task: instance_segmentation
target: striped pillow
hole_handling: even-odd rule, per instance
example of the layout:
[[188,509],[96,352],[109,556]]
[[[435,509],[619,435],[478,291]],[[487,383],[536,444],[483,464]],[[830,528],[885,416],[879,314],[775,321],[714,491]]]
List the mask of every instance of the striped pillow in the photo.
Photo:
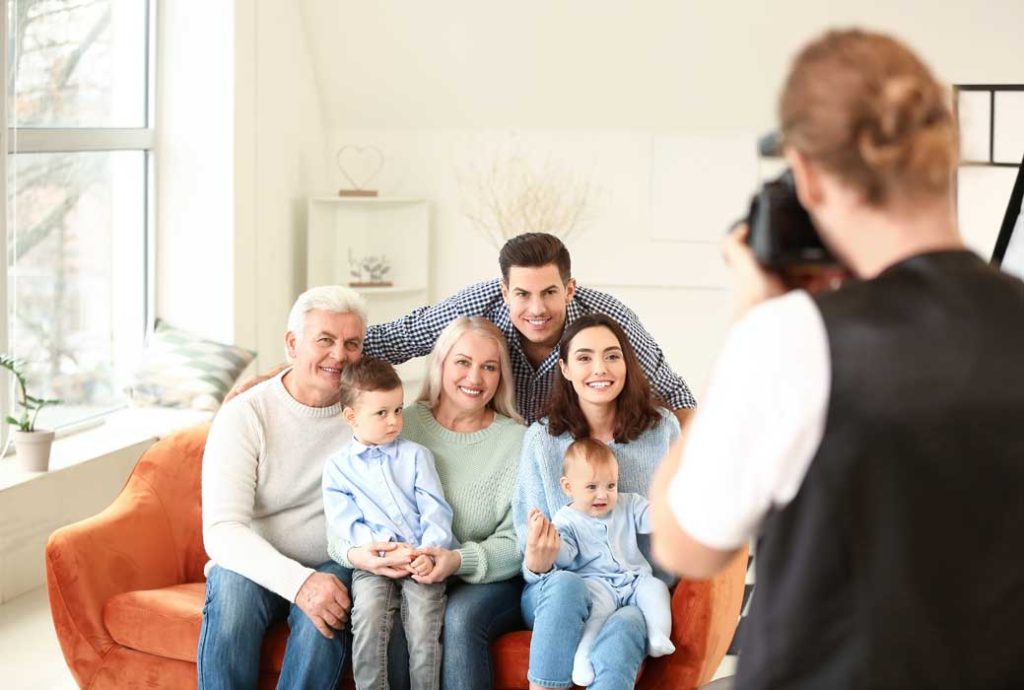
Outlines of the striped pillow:
[[172,327],[159,319],[144,351],[142,362],[126,392],[135,405],[191,408],[212,411],[217,409],[238,377],[257,354],[247,349],[202,338],[193,333]]

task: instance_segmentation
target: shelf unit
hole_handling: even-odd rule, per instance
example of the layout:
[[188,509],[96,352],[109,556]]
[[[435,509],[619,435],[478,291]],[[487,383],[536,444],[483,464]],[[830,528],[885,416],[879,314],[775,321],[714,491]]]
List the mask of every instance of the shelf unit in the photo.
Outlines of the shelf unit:
[[[308,200],[307,253],[307,287],[330,284],[347,285],[355,279],[351,276],[350,257],[386,256],[391,267],[386,279],[393,281],[392,287],[354,287],[366,300],[370,324],[389,321],[429,302],[431,289],[430,232],[430,205],[426,199],[410,198],[317,196]],[[418,388],[423,376],[423,361],[415,360],[398,368],[408,390]]]

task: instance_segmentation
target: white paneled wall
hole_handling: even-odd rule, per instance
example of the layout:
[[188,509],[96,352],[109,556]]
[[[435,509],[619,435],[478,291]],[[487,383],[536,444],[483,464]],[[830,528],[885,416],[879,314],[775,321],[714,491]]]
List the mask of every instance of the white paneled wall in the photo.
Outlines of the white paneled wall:
[[[438,300],[475,281],[498,275],[497,251],[463,214],[472,192],[464,182],[468,170],[485,168],[512,150],[531,161],[535,169],[572,170],[595,190],[590,224],[568,240],[578,282],[613,293],[633,308],[662,344],[674,368],[699,392],[730,319],[730,294],[718,243],[731,221],[742,215],[757,181],[756,137],[751,131],[698,137],[636,130],[351,130],[334,132],[329,139],[333,150],[347,144],[379,147],[387,161],[375,185],[383,196],[424,196],[434,203],[434,300]],[[345,183],[340,173],[333,171],[332,187]],[[681,181],[673,191],[673,175]],[[654,220],[660,224],[660,233],[655,233]]]

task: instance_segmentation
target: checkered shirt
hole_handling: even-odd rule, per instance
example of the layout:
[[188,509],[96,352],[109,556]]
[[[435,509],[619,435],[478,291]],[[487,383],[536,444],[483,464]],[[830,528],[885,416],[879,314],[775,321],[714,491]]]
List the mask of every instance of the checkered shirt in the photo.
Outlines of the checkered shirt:
[[[459,316],[481,316],[490,320],[504,333],[509,345],[518,409],[528,424],[542,416],[552,385],[552,373],[557,369],[558,353],[555,347],[537,368],[530,363],[521,345],[520,335],[512,322],[508,307],[502,299],[499,278],[471,285],[436,305],[421,307],[394,321],[369,327],[363,349],[365,355],[379,357],[396,364],[430,353],[439,334],[448,323]],[[696,401],[684,380],[670,368],[660,347],[643,326],[634,312],[611,296],[593,289],[577,287],[574,297],[567,307],[566,326],[585,314],[597,312],[607,314],[622,326],[655,392],[673,409],[696,407]]]

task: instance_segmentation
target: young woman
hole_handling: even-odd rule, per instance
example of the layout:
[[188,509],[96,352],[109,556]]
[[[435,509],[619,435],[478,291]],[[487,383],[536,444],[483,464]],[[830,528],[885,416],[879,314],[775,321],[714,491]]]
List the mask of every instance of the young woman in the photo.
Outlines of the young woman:
[[[559,345],[560,372],[556,372],[547,418],[531,426],[525,435],[513,513],[518,540],[525,557],[523,572],[527,583],[522,600],[523,619],[533,629],[528,677],[532,688],[570,688],[574,653],[581,637],[590,602],[587,587],[577,573],[551,570],[560,545],[557,533],[550,524],[528,519],[530,510],[536,507],[549,518],[567,502],[559,483],[565,450],[576,439],[590,437],[607,443],[619,461],[619,491],[646,494],[657,465],[679,433],[679,425],[672,413],[656,404],[649,385],[625,334],[614,320],[602,314],[590,314],[575,321],[565,330]],[[646,653],[646,625],[637,607],[624,607],[610,617],[593,645],[594,682],[589,687],[598,690],[633,688],[639,667]],[[644,538],[640,547],[649,559],[649,543]]]

